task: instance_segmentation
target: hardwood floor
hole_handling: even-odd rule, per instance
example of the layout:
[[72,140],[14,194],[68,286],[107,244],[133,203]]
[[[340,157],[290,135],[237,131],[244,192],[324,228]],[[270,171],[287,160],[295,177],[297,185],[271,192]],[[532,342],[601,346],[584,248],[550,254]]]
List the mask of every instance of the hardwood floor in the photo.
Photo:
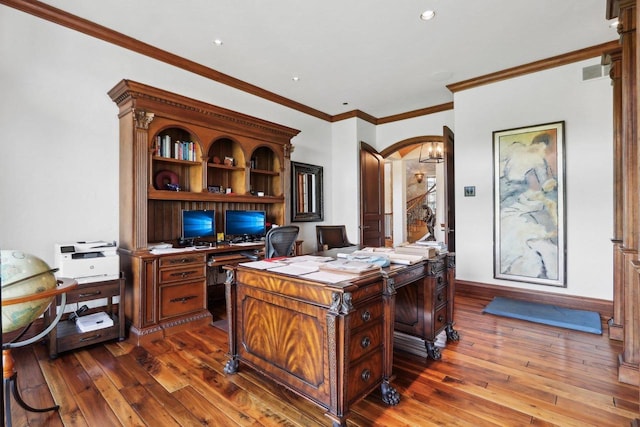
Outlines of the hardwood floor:
[[[384,406],[377,391],[352,407],[349,426],[613,426],[628,426],[638,415],[638,388],[617,382],[617,357],[622,351],[621,344],[602,336],[482,314],[486,301],[460,296],[456,298],[455,319],[460,342],[446,344],[439,362],[396,351],[394,355],[394,385],[402,395],[400,405],[393,407]],[[27,413],[12,401],[13,426],[275,426],[330,426],[331,422],[319,408],[241,364],[238,375],[223,374],[227,348],[227,333],[213,326],[200,330],[176,335],[143,348],[115,342],[65,354],[52,361],[47,358],[45,346],[38,344],[14,350],[20,388],[26,402],[38,408],[60,403],[59,413]]]

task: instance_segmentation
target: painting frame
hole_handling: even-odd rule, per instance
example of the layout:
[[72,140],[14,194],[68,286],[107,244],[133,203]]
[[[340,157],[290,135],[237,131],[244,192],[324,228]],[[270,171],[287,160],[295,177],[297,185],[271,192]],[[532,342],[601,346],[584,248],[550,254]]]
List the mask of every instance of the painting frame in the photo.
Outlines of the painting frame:
[[494,278],[560,287],[566,287],[566,226],[565,203],[565,121],[558,121],[549,123],[497,131],[493,131],[494,200]]

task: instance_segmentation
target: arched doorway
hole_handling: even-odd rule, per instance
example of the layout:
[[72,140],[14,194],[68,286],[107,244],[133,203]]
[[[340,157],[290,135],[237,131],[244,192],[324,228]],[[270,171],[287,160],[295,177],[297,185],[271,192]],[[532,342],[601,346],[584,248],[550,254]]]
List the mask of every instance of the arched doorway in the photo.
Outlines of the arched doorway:
[[[414,241],[429,235],[436,240],[447,242],[450,251],[455,249],[454,230],[455,206],[454,202],[453,147],[453,134],[449,128],[445,126],[442,135],[426,135],[409,138],[391,145],[379,154],[385,160],[384,187],[384,214],[385,246],[392,246],[407,241]],[[441,156],[437,156],[438,147],[438,143]]]

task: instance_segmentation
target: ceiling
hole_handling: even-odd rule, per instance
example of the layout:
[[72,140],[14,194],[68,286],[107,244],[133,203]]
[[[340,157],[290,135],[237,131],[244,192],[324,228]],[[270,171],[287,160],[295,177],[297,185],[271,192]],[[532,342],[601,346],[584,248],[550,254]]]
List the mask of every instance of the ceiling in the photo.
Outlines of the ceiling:
[[[358,110],[378,118],[394,115],[451,102],[454,98],[446,85],[618,39],[616,31],[605,18],[606,0],[324,0],[320,1],[282,0],[186,0],[179,2],[167,0],[113,0],[97,2],[82,0],[46,0],[45,3],[299,103],[330,115]],[[426,9],[433,9],[437,14],[432,21],[421,21],[418,16]],[[216,37],[224,41],[220,47],[213,44]]]

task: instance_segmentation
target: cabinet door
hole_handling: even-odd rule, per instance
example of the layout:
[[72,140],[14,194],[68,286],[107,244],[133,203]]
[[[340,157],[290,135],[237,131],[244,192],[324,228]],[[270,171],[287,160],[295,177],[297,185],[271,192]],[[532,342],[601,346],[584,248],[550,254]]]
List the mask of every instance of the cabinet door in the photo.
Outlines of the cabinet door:
[[422,337],[424,329],[424,310],[431,310],[425,306],[425,302],[424,289],[427,284],[427,278],[421,278],[400,288],[397,290],[395,306],[395,318],[394,329],[398,331]]

